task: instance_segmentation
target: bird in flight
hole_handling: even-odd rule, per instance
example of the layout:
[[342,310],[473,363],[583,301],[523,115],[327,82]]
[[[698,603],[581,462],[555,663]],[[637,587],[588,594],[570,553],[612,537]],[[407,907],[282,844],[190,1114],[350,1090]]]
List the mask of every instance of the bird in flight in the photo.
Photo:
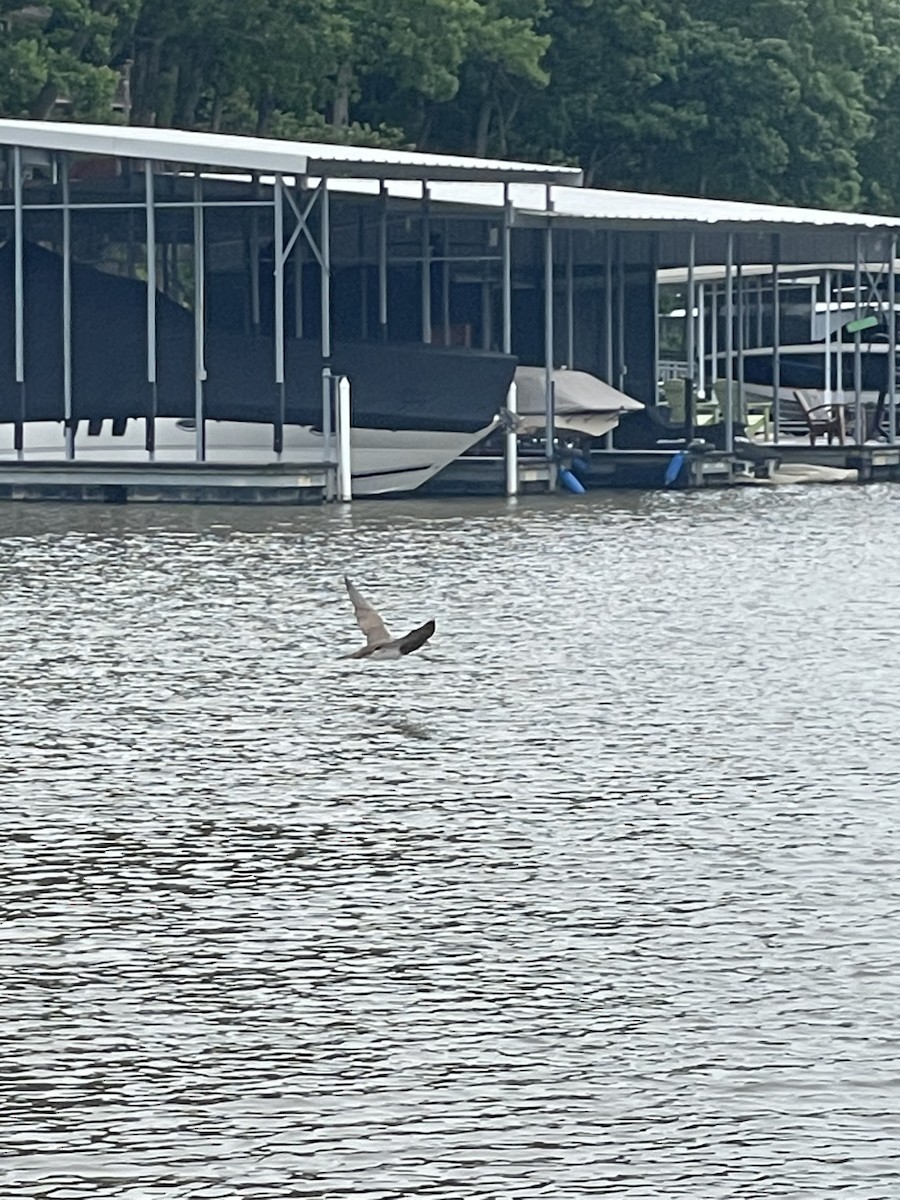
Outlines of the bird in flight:
[[431,620],[398,638],[393,638],[378,613],[361,595],[346,575],[344,581],[353,606],[357,622],[366,639],[366,645],[359,650],[345,657],[352,658],[397,659],[418,649],[430,639],[436,630],[435,621]]

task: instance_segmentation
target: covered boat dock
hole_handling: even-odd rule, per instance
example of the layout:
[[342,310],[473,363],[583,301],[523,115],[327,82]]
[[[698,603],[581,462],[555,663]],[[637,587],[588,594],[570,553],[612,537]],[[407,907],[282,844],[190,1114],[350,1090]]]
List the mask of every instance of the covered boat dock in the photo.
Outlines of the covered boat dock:
[[[860,313],[873,298],[893,312],[899,220],[873,215],[586,189],[574,168],[153,129],[0,121],[3,308],[0,312],[0,495],[75,494],[128,498],[165,494],[187,498],[351,498],[359,421],[384,431],[401,419],[382,399],[424,376],[449,380],[434,391],[432,414],[414,387],[404,401],[408,422],[436,442],[469,392],[459,373],[475,363],[503,420],[473,415],[465,429],[489,436],[494,452],[480,456],[493,486],[515,495],[523,479],[552,486],[561,457],[556,395],[570,370],[602,380],[611,415],[643,405],[590,445],[584,473],[589,484],[660,483],[675,453],[685,454],[684,482],[725,483],[745,473],[743,383],[750,279],[776,278],[793,264],[849,263]],[[683,272],[687,340],[681,421],[661,421],[660,281],[670,269]],[[544,382],[544,428],[520,463],[524,412],[504,374],[514,361]],[[720,352],[735,368],[723,373],[719,427],[697,429],[707,354]],[[219,424],[248,419],[267,433],[251,455],[215,442]],[[888,455],[897,444],[896,332],[891,319],[886,396]],[[106,420],[129,454],[91,455],[98,424]],[[710,346],[708,271],[718,271],[718,347]],[[120,378],[96,378],[117,340],[129,365]],[[773,288],[767,316],[778,373],[779,288]],[[172,417],[183,439],[175,455],[161,444],[157,426]],[[300,453],[290,437],[300,423],[315,431],[320,449]],[[39,303],[30,261],[42,259],[52,275]],[[107,298],[128,280],[119,311],[131,313],[126,337]],[[387,353],[397,358],[378,397],[370,393]],[[84,280],[105,285],[103,306],[87,305]],[[59,432],[51,462],[35,430]],[[138,420],[143,426],[138,445],[127,439]],[[429,445],[431,468],[441,461],[437,445]],[[140,294],[140,331],[135,326],[135,297]],[[102,391],[109,413],[94,406]]]
[[[413,213],[426,199],[431,217],[445,220],[455,253],[476,259],[479,246],[500,246],[495,275],[487,275],[488,255],[480,259],[495,297],[502,297],[504,328],[509,305],[509,348],[522,362],[545,372],[546,454],[554,454],[554,383],[563,368],[589,372],[647,408],[644,417],[627,416],[602,446],[595,444],[585,476],[591,484],[658,485],[678,448],[688,448],[682,481],[698,485],[738,482],[758,467],[760,455],[747,452],[744,367],[751,344],[749,322],[756,322],[771,342],[775,373],[780,372],[780,293],[770,280],[810,269],[807,264],[845,263],[843,275],[831,273],[835,289],[843,279],[845,300],[859,315],[875,306],[887,327],[884,446],[847,445],[854,466],[871,458],[879,474],[894,460],[897,431],[896,330],[886,319],[896,293],[896,241],[900,220],[884,216],[698,198],[618,192],[565,185],[441,183],[425,189],[408,181],[388,184],[380,203],[396,215]],[[684,304],[687,347],[678,377],[684,398],[674,421],[664,416],[666,363],[660,337],[660,286],[667,280],[677,280],[691,301]],[[708,374],[703,365],[710,353],[732,363],[719,377],[718,422],[701,425]],[[769,464],[796,458],[803,448],[789,443],[769,448]],[[360,196],[374,192],[365,181],[335,181],[335,189]],[[714,300],[719,320],[711,326],[710,278],[718,280]],[[774,428],[781,428],[780,397],[776,392],[771,406]],[[752,299],[767,287],[770,300],[766,310]],[[856,332],[853,352],[858,364],[864,335]],[[403,252],[413,257],[416,249],[409,238]],[[478,230],[478,217],[497,226]],[[499,324],[499,304],[495,298],[494,321]]]
[[[495,425],[515,365],[511,356],[437,347],[425,357],[418,329],[366,328],[333,253],[341,238],[332,216],[330,183],[349,174],[382,185],[391,180],[580,180],[580,171],[565,167],[162,130],[3,120],[0,186],[0,284],[8,302],[0,308],[0,495],[95,494],[139,498],[160,493],[195,499],[267,495],[351,498],[357,466],[367,465],[362,481],[377,493],[386,476],[413,486]],[[350,449],[362,430],[363,449]]]

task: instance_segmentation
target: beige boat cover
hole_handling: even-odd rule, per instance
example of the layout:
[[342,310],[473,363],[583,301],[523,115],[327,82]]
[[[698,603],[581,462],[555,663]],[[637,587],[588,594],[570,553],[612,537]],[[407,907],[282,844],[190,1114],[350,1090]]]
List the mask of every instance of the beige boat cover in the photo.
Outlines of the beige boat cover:
[[[599,438],[616,427],[622,413],[641,410],[644,405],[591,374],[580,370],[554,369],[551,376],[554,384],[555,400],[555,427]],[[543,430],[546,420],[545,397],[545,372],[543,367],[518,366],[515,373],[517,389],[517,410],[521,420],[520,430],[525,433]]]

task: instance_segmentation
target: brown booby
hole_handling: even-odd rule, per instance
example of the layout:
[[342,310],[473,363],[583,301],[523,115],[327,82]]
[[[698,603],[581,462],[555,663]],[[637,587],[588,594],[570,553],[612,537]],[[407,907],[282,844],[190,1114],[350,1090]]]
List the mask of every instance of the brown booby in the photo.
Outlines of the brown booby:
[[399,638],[393,638],[378,613],[360,594],[346,575],[344,580],[353,606],[357,622],[366,639],[366,646],[345,657],[352,658],[397,659],[418,649],[430,639],[435,631],[435,620],[430,620]]

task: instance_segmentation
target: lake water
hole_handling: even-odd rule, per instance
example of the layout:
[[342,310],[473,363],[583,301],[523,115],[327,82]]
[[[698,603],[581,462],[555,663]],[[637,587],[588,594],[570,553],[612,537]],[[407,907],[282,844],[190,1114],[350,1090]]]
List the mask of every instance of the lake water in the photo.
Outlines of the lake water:
[[[16,1200],[338,1200],[490,1200],[587,1197],[889,1200],[900,1195],[900,775],[896,639],[900,599],[900,489],[878,486],[521,499],[506,502],[374,503],[333,511],[4,505],[0,510],[2,682],[0,1183]],[[434,614],[439,631],[425,651],[393,664],[341,660],[361,643],[340,579],[346,569],[399,633]]]

